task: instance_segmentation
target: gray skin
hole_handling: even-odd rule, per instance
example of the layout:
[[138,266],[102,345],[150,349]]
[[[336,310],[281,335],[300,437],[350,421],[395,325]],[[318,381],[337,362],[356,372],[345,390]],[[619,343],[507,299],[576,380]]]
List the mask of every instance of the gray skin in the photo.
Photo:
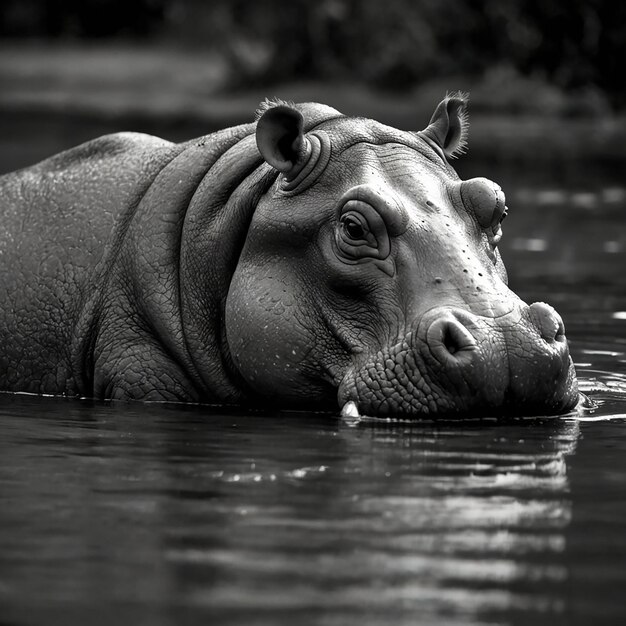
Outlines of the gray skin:
[[115,399],[182,401],[332,410],[343,407],[343,413],[401,417],[564,413],[577,404],[577,383],[560,316],[546,303],[525,304],[507,286],[506,273],[497,249],[506,208],[500,188],[484,178],[461,181],[447,161],[463,150],[467,126],[464,97],[451,95],[439,104],[426,130],[406,133],[370,120],[345,117],[332,108],[316,104],[264,103],[255,122],[178,145],[150,136],[127,133],[99,138],[24,170],[0,177],[3,230],[0,247],[0,390]]

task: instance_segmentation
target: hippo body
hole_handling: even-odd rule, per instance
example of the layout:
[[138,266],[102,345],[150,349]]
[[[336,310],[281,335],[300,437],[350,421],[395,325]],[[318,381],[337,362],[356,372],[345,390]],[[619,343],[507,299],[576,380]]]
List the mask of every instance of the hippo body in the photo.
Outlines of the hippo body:
[[345,117],[334,109],[316,104],[265,103],[256,121],[178,145],[143,134],[124,133],[96,139],[29,168],[0,177],[0,206],[4,226],[0,245],[0,390],[99,398],[197,402],[330,409],[343,406],[345,413],[400,417],[563,413],[574,406],[579,394],[560,316],[545,303],[525,304],[506,286],[506,273],[497,249],[506,208],[500,188],[486,179],[460,180],[448,160],[463,150],[467,126],[464,97],[456,95],[441,102],[425,131],[403,132],[370,120]]

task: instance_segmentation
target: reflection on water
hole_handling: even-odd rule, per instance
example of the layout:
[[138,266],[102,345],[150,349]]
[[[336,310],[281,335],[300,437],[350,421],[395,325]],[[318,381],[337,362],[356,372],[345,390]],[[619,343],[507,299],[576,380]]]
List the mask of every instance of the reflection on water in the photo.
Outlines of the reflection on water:
[[504,616],[533,615],[538,624],[563,614],[568,604],[567,531],[576,509],[567,470],[580,438],[579,421],[553,419],[531,423],[440,425],[376,424],[351,426],[331,416],[297,414],[274,416],[206,416],[197,408],[108,406],[7,396],[2,399],[0,458],[0,603],[13,618],[48,624],[108,623],[113,618],[143,623],[200,623],[204,618],[220,624],[344,624],[417,623],[478,623]]

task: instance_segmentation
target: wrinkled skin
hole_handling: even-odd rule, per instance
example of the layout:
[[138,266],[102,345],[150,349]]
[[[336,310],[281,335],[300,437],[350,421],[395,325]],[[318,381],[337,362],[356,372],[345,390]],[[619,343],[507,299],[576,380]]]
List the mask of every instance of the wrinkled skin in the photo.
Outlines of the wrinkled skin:
[[343,410],[347,413],[402,417],[563,413],[577,404],[577,385],[561,319],[548,304],[527,305],[507,288],[505,270],[497,249],[506,208],[500,188],[485,178],[462,182],[447,161],[464,149],[466,127],[464,98],[455,96],[441,102],[427,128],[419,133],[402,132],[370,120],[347,118],[327,106],[269,104],[262,109],[259,121],[180,145],[141,135],[126,134],[102,138],[0,180],[6,234],[1,244],[2,309],[0,387],[5,390],[125,399],[212,402]]

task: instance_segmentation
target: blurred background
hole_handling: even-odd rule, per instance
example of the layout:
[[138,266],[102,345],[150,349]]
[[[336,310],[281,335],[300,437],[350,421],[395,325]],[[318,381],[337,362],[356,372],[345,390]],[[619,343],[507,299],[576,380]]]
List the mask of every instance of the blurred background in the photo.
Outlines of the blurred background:
[[3,0],[0,7],[0,104],[3,109],[56,112],[123,118],[155,116],[191,125],[199,118],[219,125],[250,118],[250,110],[265,94],[314,98],[363,114],[385,116],[398,125],[422,125],[432,106],[448,89],[471,91],[473,113],[607,119],[622,112],[626,104],[626,84],[622,77],[626,50],[626,4],[609,0],[390,0],[382,4],[374,0],[94,0]]
[[[405,92],[435,76],[480,76],[494,88],[517,88],[531,80],[541,90],[542,106],[563,107],[570,113],[623,106],[626,90],[620,75],[626,37],[626,6],[610,0],[483,0],[395,0],[382,5],[374,0],[257,0],[253,2],[238,0],[4,0],[0,8],[0,33],[5,41],[29,39],[61,44],[95,41],[167,46],[194,52],[201,59],[222,65],[222,81],[230,87],[246,87],[283,81],[321,79],[357,81],[381,89]],[[565,90],[575,95],[575,106],[565,106],[549,88]],[[501,92],[493,105],[507,99]]]
[[506,225],[517,237],[504,239],[502,246],[513,278],[541,276],[559,285],[582,280],[588,284],[624,284],[626,195],[624,177],[626,158],[626,82],[622,76],[626,52],[626,3],[603,0],[378,0],[3,0],[0,4],[0,172],[16,169],[98,135],[121,130],[138,130],[181,141],[225,126],[252,120],[258,103],[266,97],[325,102],[348,114],[372,117],[400,128],[416,130],[425,127],[435,106],[448,90],[470,92],[470,153],[455,164],[462,177],[487,176],[503,184],[512,210]]
[[[626,9],[622,3],[606,0],[485,0],[395,0],[382,5],[374,0],[255,0],[81,0],[4,0],[0,9],[0,33],[6,40],[37,39],[50,43],[110,42],[168,46],[194,52],[198,58],[221,66],[221,84],[233,88],[296,80],[356,81],[380,89],[405,92],[436,76],[481,78],[495,91],[495,101],[483,104],[494,107],[506,103],[522,109],[527,104],[515,100],[520,88],[531,83],[539,90],[531,104],[571,113],[598,112],[607,107],[623,107],[626,91],[621,75],[626,37]],[[572,93],[575,102],[558,102],[558,89]]]

